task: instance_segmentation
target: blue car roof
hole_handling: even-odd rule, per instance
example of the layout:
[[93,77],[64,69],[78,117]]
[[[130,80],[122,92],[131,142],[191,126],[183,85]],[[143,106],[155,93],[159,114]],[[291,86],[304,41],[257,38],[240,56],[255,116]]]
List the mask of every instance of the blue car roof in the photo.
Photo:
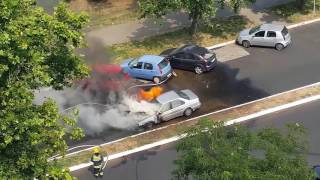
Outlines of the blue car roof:
[[138,61],[141,62],[143,62],[153,64],[157,64],[161,62],[164,58],[165,57],[154,55],[144,55],[140,57]]

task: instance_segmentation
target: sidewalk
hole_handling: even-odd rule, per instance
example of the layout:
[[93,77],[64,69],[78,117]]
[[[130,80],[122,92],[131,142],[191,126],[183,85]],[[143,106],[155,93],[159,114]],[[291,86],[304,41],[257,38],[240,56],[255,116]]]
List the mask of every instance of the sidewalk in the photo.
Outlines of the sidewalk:
[[[183,13],[172,13],[165,18],[161,23],[150,20],[141,20],[118,25],[111,26],[107,26],[102,28],[92,30],[88,32],[86,36],[89,46],[89,47],[93,44],[99,39],[101,45],[105,46],[109,46],[114,44],[127,42],[133,40],[140,40],[144,38],[171,31],[184,27],[189,26],[190,22],[187,14]],[[279,23],[278,18],[270,15],[263,11],[263,9],[282,4],[289,2],[293,0],[257,0],[252,6],[248,8],[244,8],[240,11],[240,15],[247,17],[251,21],[256,24],[266,23]],[[217,17],[226,17],[234,14],[229,10],[225,9],[223,10],[218,10]]]

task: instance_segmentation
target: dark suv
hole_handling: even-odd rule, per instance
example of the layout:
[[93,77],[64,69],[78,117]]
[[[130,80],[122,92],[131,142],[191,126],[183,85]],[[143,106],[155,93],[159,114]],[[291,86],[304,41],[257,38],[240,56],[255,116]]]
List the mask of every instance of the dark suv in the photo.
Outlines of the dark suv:
[[209,71],[215,67],[217,63],[216,55],[213,51],[206,48],[195,45],[186,45],[179,48],[168,49],[160,54],[161,56],[165,56],[169,60],[172,67],[174,68],[188,70],[194,71],[197,74],[201,74],[206,71]]

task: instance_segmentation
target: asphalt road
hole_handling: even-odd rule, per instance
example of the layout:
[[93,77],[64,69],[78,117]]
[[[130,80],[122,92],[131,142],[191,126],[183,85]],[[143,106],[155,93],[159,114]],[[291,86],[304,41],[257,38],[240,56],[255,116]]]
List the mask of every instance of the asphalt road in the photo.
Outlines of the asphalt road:
[[[291,35],[293,40],[293,44],[279,52],[272,48],[253,47],[246,50],[250,53],[250,55],[223,63],[219,63],[217,67],[211,72],[200,75],[196,75],[192,72],[176,70],[178,77],[175,77],[169,81],[164,86],[166,90],[175,89],[175,90],[188,88],[195,92],[199,96],[202,103],[202,107],[192,115],[195,116],[225,108],[264,97],[320,81],[320,73],[319,69],[320,65],[320,53],[319,49],[320,43],[320,23],[314,23],[309,25],[303,26],[290,30]],[[137,133],[137,131],[117,130],[109,129],[96,136],[88,136],[79,142],[69,142],[70,146],[86,144],[99,144],[117,139],[129,135]],[[179,118],[166,123],[171,123],[182,120],[184,118]],[[162,123],[160,126],[167,125]]]
[[[175,150],[175,142],[170,144],[158,147],[145,151],[129,155],[129,156],[110,161],[104,172],[105,174],[104,179],[113,180],[125,179],[128,180],[168,180],[172,177],[171,173],[174,169],[174,161],[177,157],[177,153]],[[310,165],[314,165],[320,163],[320,145],[318,141],[320,137],[320,130],[319,132],[320,122],[318,118],[320,115],[320,101],[317,101],[310,103],[275,113],[256,118],[245,123],[249,127],[253,129],[271,127],[281,128],[290,123],[299,123],[306,127],[309,134],[308,139],[310,143],[310,148],[308,156],[308,161]],[[79,178],[79,180],[84,179],[93,179],[90,171],[86,168],[73,172],[73,175]]]

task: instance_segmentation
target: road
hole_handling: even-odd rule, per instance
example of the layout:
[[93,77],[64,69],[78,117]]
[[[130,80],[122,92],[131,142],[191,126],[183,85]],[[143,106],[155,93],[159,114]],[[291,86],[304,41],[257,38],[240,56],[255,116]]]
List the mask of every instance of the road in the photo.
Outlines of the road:
[[[114,160],[110,162],[105,170],[105,174],[104,179],[113,180],[125,179],[130,180],[162,180],[171,179],[171,173],[174,168],[174,163],[173,163],[177,156],[177,152],[175,150],[175,143],[171,143],[171,144],[158,147],[145,151],[130,155],[126,157]],[[320,101],[316,101],[311,103],[299,106],[279,112],[259,117],[245,123],[248,127],[254,129],[268,127],[282,128],[289,123],[299,123],[306,127],[309,134],[308,139],[311,145],[308,156],[309,165],[314,165],[320,162],[320,145],[318,142],[320,135],[319,126],[320,128],[320,122],[318,118],[320,115]],[[89,170],[86,168],[72,173],[72,174],[80,179],[92,179],[92,176]]]
[[[280,52],[277,51],[272,48],[263,48],[257,47],[246,49],[250,55],[238,58],[234,60],[221,63],[211,72],[197,76],[192,72],[176,70],[178,77],[174,77],[164,85],[166,90],[173,89],[177,90],[189,88],[199,96],[203,104],[201,108],[193,114],[195,116],[236,105],[302,86],[320,81],[320,70],[319,72],[320,62],[319,60],[320,54],[319,48],[320,44],[320,23],[314,23],[309,25],[303,26],[290,30],[291,35],[293,39],[293,44],[289,47]],[[137,131],[117,130],[108,129],[96,136],[88,136],[80,142],[69,142],[70,147],[83,144],[99,144],[117,139],[129,135],[137,133]],[[171,123],[183,120],[183,117],[167,122]],[[231,48],[230,53],[235,53]]]

